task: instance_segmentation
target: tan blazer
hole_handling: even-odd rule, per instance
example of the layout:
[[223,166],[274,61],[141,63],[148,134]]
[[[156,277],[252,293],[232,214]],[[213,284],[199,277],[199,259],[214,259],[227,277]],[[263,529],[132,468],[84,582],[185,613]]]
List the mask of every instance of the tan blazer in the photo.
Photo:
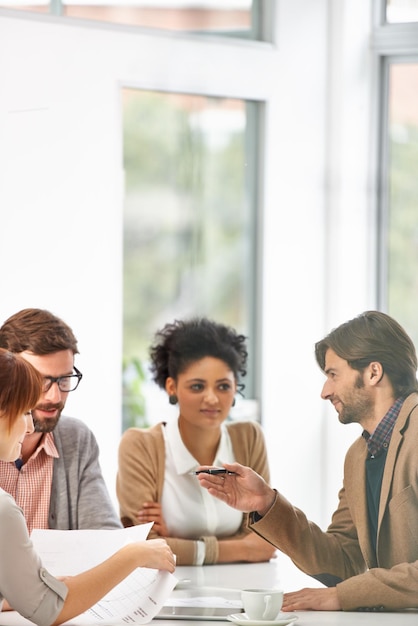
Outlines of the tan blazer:
[[[161,502],[165,470],[165,447],[162,422],[148,429],[132,428],[126,430],[122,437],[119,448],[119,463],[116,487],[121,519],[124,526],[132,526],[138,524],[137,513],[145,501]],[[261,428],[255,421],[226,423],[236,461],[244,465],[250,466],[268,482],[270,478],[264,436]],[[177,556],[177,565],[189,565],[195,563],[197,544],[195,540],[169,537],[165,539]],[[201,537],[206,546],[205,564],[217,562],[218,543],[216,536]],[[243,520],[240,528],[233,538],[237,538],[249,533],[247,515],[243,515]],[[156,531],[151,530],[149,538],[157,537]]]
[[367,445],[363,437],[359,437],[347,451],[344,468],[344,482],[339,494],[339,505],[326,532],[307,519],[303,512],[293,506],[279,493],[272,508],[261,520],[251,525],[252,529],[290,557],[301,570],[320,579],[335,577],[341,580],[337,585],[338,596],[343,610],[369,608],[381,610],[393,610],[418,607],[418,393],[413,393],[406,398],[395,425],[387,454],[382,483],[378,523],[377,556],[374,555],[370,540],[366,498],[365,462],[367,455]]

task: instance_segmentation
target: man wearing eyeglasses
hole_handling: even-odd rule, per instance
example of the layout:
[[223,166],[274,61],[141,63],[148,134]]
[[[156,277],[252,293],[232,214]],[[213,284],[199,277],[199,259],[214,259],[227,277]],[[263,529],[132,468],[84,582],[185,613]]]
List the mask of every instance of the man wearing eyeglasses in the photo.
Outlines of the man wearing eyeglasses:
[[0,330],[0,346],[21,355],[35,367],[44,377],[44,387],[39,403],[32,411],[34,432],[24,438],[21,457],[13,463],[0,461],[0,487],[11,494],[24,512],[29,532],[34,528],[70,529],[120,528],[121,524],[112,505],[99,465],[99,449],[94,435],[82,421],[71,417],[60,418],[69,393],[76,390],[82,378],[82,373],[74,366],[74,357],[78,352],[77,341],[70,327],[58,317],[45,310],[31,308],[20,311],[6,320]]

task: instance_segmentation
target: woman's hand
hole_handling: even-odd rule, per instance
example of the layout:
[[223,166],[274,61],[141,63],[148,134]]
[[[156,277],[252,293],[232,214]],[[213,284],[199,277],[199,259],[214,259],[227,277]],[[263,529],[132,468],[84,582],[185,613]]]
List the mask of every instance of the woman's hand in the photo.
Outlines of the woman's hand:
[[[218,498],[234,508],[244,512],[257,511],[260,515],[264,515],[273,504],[277,493],[265,482],[263,478],[250,468],[236,463],[229,464],[225,463],[224,466],[231,473],[214,475],[200,472],[197,477],[202,487],[207,488],[210,494]],[[204,466],[197,470],[208,469]]]
[[161,538],[157,538],[126,545],[128,549],[134,544],[140,552],[139,559],[140,567],[144,567],[161,570],[166,570],[173,573],[176,565],[175,556],[165,540]]
[[161,504],[157,502],[143,502],[143,508],[138,512],[137,517],[138,521],[142,524],[143,523],[154,522],[153,529],[160,537],[168,537],[168,531],[163,517]]
[[237,539],[224,539],[218,540],[219,552],[218,563],[244,562],[252,563],[259,562],[264,562],[268,561],[276,556],[276,548],[253,532],[247,534]]
[[249,532],[241,541],[245,551],[243,555],[246,555],[245,562],[261,562],[268,561],[276,556],[276,548],[267,541],[262,538],[254,532]]
[[63,623],[82,613],[92,606],[137,568],[142,567],[166,571],[173,573],[175,569],[175,557],[167,543],[163,538],[128,543],[103,562],[87,571],[64,579],[68,590],[62,609],[52,626],[58,626]]

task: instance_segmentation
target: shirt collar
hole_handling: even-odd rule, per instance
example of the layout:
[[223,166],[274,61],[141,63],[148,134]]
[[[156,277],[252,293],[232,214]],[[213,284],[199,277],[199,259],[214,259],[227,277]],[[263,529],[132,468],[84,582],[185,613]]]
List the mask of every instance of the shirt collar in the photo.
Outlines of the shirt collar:
[[401,397],[397,399],[387,412],[374,431],[371,435],[366,431],[363,431],[362,436],[366,440],[368,449],[370,456],[375,456],[384,449],[388,448],[395,424],[402,406],[405,399]]
[[59,454],[55,445],[53,434],[52,432],[48,432],[43,435],[39,443],[37,448],[33,454],[32,454],[31,458],[36,458],[42,449],[49,456],[53,458],[59,458]]
[[[182,441],[178,425],[178,420],[167,422],[164,430],[166,443],[169,447],[171,451],[171,457],[176,470],[179,475],[188,473],[195,470],[200,465],[186,447]],[[226,427],[223,423],[221,426],[221,437],[220,441],[214,462],[214,465],[222,464],[223,460],[228,461],[230,457],[226,433]]]

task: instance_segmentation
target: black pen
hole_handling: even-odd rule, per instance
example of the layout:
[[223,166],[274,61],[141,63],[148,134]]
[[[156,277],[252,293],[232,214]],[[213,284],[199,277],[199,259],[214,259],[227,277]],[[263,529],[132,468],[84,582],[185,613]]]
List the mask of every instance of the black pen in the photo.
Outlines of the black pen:
[[191,472],[192,475],[197,475],[201,473],[204,473],[212,475],[226,474],[231,475],[236,475],[236,473],[231,471],[229,471],[223,468],[208,468],[210,469],[205,469]]

